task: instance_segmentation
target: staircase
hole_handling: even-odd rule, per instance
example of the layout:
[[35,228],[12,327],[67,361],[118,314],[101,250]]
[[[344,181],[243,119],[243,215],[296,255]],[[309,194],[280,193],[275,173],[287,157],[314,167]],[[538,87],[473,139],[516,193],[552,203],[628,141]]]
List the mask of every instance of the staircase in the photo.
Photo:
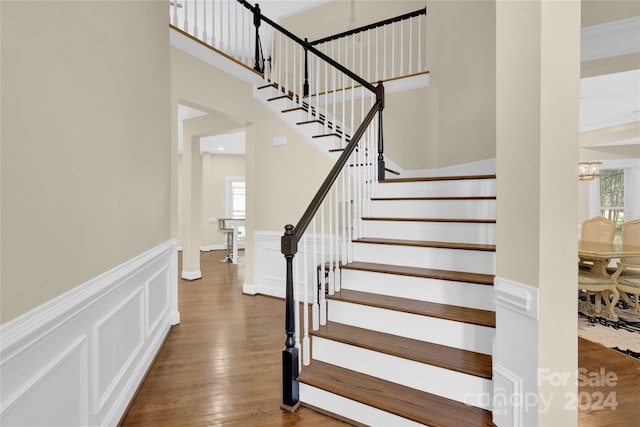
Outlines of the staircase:
[[378,195],[372,201],[372,216],[365,219],[364,237],[354,241],[354,261],[341,267],[341,291],[328,296],[328,322],[312,333],[312,362],[303,368],[299,378],[301,400],[304,404],[356,422],[371,425],[485,426],[491,426],[492,366],[491,358],[495,321],[492,283],[495,251],[495,183],[495,176],[471,176],[412,179],[389,179],[380,184]]
[[[344,63],[335,60],[333,44],[319,50],[261,14],[259,7],[242,0],[230,4],[251,10],[255,32],[244,40],[255,40],[255,68],[266,80],[255,88],[254,96],[332,160],[336,162],[297,225],[286,225],[281,248],[286,260],[285,345],[283,352],[282,407],[294,411],[299,403],[356,423],[370,425],[492,426],[492,356],[496,322],[493,283],[495,271],[496,175],[449,176],[406,178],[384,156],[383,131],[384,85],[363,77],[363,59],[346,53]],[[268,57],[260,55],[260,33],[272,33]],[[411,15],[422,16],[426,11],[398,17],[399,26]],[[383,26],[395,23],[395,18],[378,23]],[[351,36],[371,28],[352,29]],[[174,4],[174,21],[178,20]]]
[[[298,379],[302,404],[353,422],[372,425],[492,426],[491,402],[493,394],[491,357],[495,326],[494,292],[496,212],[495,174],[414,178],[391,178],[378,183],[366,215],[362,215],[361,237],[353,239],[353,259],[341,266],[336,278],[338,291],[332,294],[326,289],[327,321],[311,332],[311,364],[302,367]],[[253,95],[330,158],[337,159],[353,132],[326,111],[283,91],[273,82],[256,87]],[[366,166],[370,161],[366,151],[363,163],[351,162],[351,169]]]

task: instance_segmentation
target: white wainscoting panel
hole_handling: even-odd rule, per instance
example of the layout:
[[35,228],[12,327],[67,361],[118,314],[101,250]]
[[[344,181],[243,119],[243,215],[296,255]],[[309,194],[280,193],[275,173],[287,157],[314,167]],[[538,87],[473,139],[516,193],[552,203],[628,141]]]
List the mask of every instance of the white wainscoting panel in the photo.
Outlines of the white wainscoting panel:
[[170,240],[91,280],[15,319],[0,326],[0,374],[2,385],[0,392],[0,425],[13,426],[49,426],[54,425],[77,426],[85,425],[108,426],[117,425],[171,327],[179,322],[177,307],[177,242]]
[[[261,294],[284,298],[285,294],[286,265],[284,256],[281,252],[281,240],[282,232],[258,230],[254,232],[254,284],[243,284],[243,292],[247,294]],[[314,244],[310,233],[307,242],[308,249],[305,253],[303,241],[298,244],[298,253],[294,260],[294,273],[302,296],[302,288],[304,279],[302,273],[298,274],[298,270],[302,271],[305,255],[307,259],[307,280],[309,292],[313,291],[313,287],[317,280],[315,272],[311,247]],[[329,237],[324,237],[325,255],[327,260],[329,256]],[[317,234],[316,243],[319,253],[322,241],[321,236]],[[316,263],[320,263],[319,258]]]
[[492,399],[494,405],[493,422],[500,427],[516,427],[538,425],[538,325],[539,321],[538,302],[538,289],[533,287],[496,276],[494,283],[496,306],[496,335],[493,354],[494,392]]

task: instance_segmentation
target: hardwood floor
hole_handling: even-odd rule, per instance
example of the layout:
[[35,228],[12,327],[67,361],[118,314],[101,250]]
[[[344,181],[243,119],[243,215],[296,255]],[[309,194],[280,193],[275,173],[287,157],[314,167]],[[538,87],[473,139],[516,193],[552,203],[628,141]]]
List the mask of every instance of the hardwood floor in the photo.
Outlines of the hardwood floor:
[[[210,426],[214,425],[307,426],[338,426],[347,424],[304,407],[293,414],[280,410],[280,393],[281,350],[284,340],[284,308],[282,300],[260,296],[241,295],[244,278],[243,256],[237,266],[218,262],[224,256],[222,251],[202,253],[203,279],[191,282],[179,280],[179,305],[181,316],[181,324],[173,328],[122,422],[121,426]],[[579,390],[583,406],[579,412],[579,425],[587,427],[636,425],[640,419],[640,407],[637,403],[637,392],[640,381],[640,362],[588,341],[579,339],[579,366],[590,372],[599,372],[603,366],[607,372],[616,372],[618,381],[615,387],[583,385]],[[613,390],[618,404],[616,410],[586,407],[586,397],[594,398],[599,390],[605,397]]]
[[239,265],[218,262],[223,258],[224,251],[202,253],[201,266],[204,279],[194,281],[179,280],[179,307],[182,323],[173,328],[122,422],[121,426],[207,426],[219,425],[302,426],[338,426],[347,424],[306,408],[301,408],[293,414],[280,410],[281,386],[281,352],[284,342],[284,301],[275,298],[241,295],[244,279],[244,258],[240,257]]

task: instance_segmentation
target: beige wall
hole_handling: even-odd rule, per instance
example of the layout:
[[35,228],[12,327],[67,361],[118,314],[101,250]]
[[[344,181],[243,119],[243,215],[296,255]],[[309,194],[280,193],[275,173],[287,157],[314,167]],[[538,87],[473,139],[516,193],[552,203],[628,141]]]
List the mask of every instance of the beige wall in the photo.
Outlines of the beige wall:
[[[283,231],[284,224],[294,223],[298,220],[331,166],[329,159],[281,121],[279,117],[253,99],[251,85],[176,49],[171,49],[171,60],[173,104],[177,109],[177,103],[185,101],[205,108],[209,111],[223,112],[236,121],[246,123],[246,165],[245,174],[247,181],[247,235],[245,257],[245,281],[251,284],[253,280],[253,230]],[[273,137],[286,136],[288,143],[282,147],[273,147]],[[177,210],[174,214],[177,222]]]
[[2,58],[2,272],[1,323],[10,320],[170,238],[169,55],[166,2],[23,2],[1,1]]
[[[420,90],[388,94],[384,117],[385,153],[404,169],[423,169],[443,167],[493,158],[496,154],[495,147],[495,3],[491,1],[435,1],[427,3],[426,62],[430,75],[429,87]],[[348,18],[342,20],[331,18],[337,16],[349,17],[349,2],[329,1],[317,7],[284,20],[282,25],[299,35],[313,39],[347,30]],[[358,25],[369,23],[424,7],[424,1],[356,1],[356,14]],[[327,27],[308,24],[320,21],[329,23]]]

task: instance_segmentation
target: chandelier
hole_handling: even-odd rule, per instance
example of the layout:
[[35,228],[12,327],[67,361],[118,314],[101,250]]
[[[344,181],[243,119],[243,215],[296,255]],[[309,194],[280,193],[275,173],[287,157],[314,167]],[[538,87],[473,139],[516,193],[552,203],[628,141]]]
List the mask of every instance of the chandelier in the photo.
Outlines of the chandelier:
[[603,163],[601,162],[580,162],[578,168],[579,172],[578,176],[579,180],[584,181],[592,180],[600,176],[599,170],[599,166]]

